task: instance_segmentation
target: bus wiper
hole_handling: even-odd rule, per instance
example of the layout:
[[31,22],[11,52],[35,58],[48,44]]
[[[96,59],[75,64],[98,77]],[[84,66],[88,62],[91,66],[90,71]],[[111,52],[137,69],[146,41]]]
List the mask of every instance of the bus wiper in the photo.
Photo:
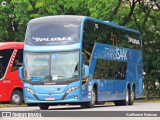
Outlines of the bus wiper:
[[50,81],[52,81],[52,76],[48,75],[44,77],[43,80],[48,79]]
[[63,78],[66,76],[57,75],[59,76],[57,77]]

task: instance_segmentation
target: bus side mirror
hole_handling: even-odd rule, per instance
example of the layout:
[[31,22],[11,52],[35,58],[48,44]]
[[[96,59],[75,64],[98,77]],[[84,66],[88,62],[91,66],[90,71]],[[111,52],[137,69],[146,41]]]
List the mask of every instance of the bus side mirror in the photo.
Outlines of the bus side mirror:
[[23,66],[21,67],[19,67],[18,72],[19,77],[22,81],[24,78]]
[[84,76],[85,78],[89,76],[89,66],[87,65],[83,65],[84,71]]

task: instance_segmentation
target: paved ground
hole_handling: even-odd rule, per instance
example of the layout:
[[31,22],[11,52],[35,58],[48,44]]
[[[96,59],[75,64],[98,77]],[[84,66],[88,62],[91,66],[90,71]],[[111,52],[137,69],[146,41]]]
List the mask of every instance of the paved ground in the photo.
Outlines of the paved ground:
[[[160,103],[136,103],[132,106],[115,106],[112,104],[97,106],[95,108],[87,109],[83,109],[79,106],[50,106],[48,112],[60,111],[59,113],[63,115],[65,112],[66,111],[140,111],[159,111],[160,113]],[[56,117],[48,118],[50,117],[47,117],[43,118],[32,118],[30,119],[39,120],[44,120],[42,119],[49,120],[67,120],[65,119],[74,120],[86,120],[84,119],[91,120],[159,120],[160,118],[152,117],[146,117],[148,118],[140,117],[129,117],[131,118],[125,117],[113,117],[109,118],[109,117],[104,118],[100,117],[102,118],[95,117],[91,118],[92,117],[87,118],[83,117],[76,118],[72,117]],[[22,107],[4,108],[0,108],[0,111],[33,111],[40,112],[41,110],[37,106],[35,107]],[[29,118],[0,118],[0,120],[29,120]]]
[[[79,106],[78,105],[72,106],[50,106],[48,110],[49,111],[160,111],[160,103],[136,103],[132,106],[114,106],[114,104],[102,105],[97,106],[94,108],[87,108],[83,109]],[[0,111],[41,111],[38,106],[34,106],[32,107],[14,107],[4,108],[0,108]]]

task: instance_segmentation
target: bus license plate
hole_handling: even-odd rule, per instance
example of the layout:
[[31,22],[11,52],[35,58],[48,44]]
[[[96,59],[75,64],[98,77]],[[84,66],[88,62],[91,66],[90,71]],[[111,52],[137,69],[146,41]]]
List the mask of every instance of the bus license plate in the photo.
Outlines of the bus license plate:
[[55,98],[51,97],[49,97],[47,98],[44,99],[50,101],[52,100],[55,100]]

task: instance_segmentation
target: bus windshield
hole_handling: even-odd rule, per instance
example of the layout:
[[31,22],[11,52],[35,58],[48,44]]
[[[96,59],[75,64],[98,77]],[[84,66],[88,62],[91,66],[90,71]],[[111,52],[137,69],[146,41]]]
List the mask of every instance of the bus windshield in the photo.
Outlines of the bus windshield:
[[35,81],[42,82],[48,82],[63,81],[78,80],[79,76],[79,51],[73,51],[71,52],[58,52],[40,53],[25,53],[25,60],[24,58],[25,64],[25,75],[26,81],[35,82]]
[[26,34],[25,43],[29,45],[39,45],[37,46],[44,45],[59,45],[72,44],[80,42],[80,25],[81,25],[80,21],[50,21],[52,22],[47,22],[29,23],[29,24],[27,28]]

